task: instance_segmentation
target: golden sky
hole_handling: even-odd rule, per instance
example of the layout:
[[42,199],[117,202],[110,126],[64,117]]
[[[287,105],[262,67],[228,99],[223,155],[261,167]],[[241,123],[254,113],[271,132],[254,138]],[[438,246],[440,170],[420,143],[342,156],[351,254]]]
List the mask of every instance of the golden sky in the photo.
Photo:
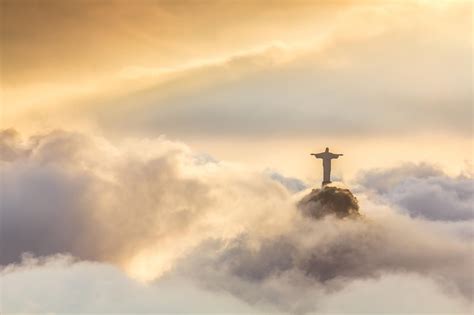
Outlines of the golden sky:
[[[282,147],[296,148],[283,154],[286,161],[292,161],[308,150],[332,145],[350,154],[354,143],[365,152],[371,147],[396,146],[406,141],[438,144],[422,147],[412,143],[409,155],[396,148],[397,161],[409,156],[421,160],[427,156],[454,171],[461,171],[472,156],[472,54],[471,3],[467,1],[190,1],[2,1],[2,125],[30,132],[45,129],[65,128],[93,130],[116,139],[133,136],[153,137],[165,134],[171,138],[193,143],[197,148],[226,159],[249,161],[247,152],[255,147],[265,149],[254,162],[264,160],[273,167],[280,163],[271,156]],[[303,170],[289,162],[286,170],[302,175]],[[224,150],[226,143],[240,143],[239,149]],[[447,148],[441,155],[437,153],[439,146]]]
[[224,56],[276,40],[289,41],[304,40],[304,36],[315,31],[309,25],[322,27],[341,10],[346,10],[346,1],[331,2],[255,1],[132,1],[2,1],[2,34],[4,63],[3,78],[8,85],[43,80],[46,74],[49,80],[81,80],[129,66],[156,67],[175,66],[191,60]]

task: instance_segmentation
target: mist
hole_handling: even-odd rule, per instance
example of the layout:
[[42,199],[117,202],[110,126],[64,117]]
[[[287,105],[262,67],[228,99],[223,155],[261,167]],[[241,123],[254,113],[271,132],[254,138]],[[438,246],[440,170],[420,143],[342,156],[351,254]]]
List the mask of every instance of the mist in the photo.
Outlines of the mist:
[[[358,192],[364,203],[348,189],[330,187],[320,190],[307,189],[296,193],[282,184],[283,175],[275,177],[265,171],[259,172],[238,164],[216,160],[206,155],[194,153],[187,145],[161,137],[154,139],[129,139],[118,145],[96,136],[59,130],[24,138],[12,129],[1,133],[3,181],[1,209],[2,221],[2,248],[1,265],[10,267],[20,263],[26,252],[36,257],[67,253],[79,260],[94,261],[115,265],[135,280],[158,283],[162,277],[170,273],[183,275],[205,290],[228,293],[252,305],[273,305],[283,311],[306,313],[318,308],[318,297],[342,290],[355,281],[374,279],[391,275],[416,275],[431,279],[447,293],[472,302],[472,239],[462,239],[439,227],[440,222],[411,216],[397,210],[399,206],[392,201],[370,202],[363,191]],[[449,186],[445,193],[450,194]]]

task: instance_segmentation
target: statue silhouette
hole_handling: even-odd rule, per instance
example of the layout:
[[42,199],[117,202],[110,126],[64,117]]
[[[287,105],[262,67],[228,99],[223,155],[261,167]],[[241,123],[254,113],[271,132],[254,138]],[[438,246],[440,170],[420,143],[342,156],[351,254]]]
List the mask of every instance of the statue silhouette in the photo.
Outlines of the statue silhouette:
[[316,154],[312,153],[311,155],[313,155],[317,158],[319,158],[323,160],[323,165],[324,175],[323,179],[322,186],[324,186],[330,183],[331,183],[330,177],[331,169],[331,161],[332,159],[336,159],[340,156],[343,156],[343,154],[336,154],[329,152],[329,148],[327,146],[325,150],[325,151],[321,153]]

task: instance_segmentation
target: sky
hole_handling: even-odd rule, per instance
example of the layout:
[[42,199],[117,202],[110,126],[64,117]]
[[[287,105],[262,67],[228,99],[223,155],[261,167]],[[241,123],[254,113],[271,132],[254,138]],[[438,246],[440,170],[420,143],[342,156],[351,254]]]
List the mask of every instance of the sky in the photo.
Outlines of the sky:
[[[473,203],[472,2],[459,0],[409,1],[342,0],[320,1],[176,1],[0,0],[0,53],[1,253],[1,313],[201,312],[378,313],[471,313],[473,309]],[[332,176],[337,185],[350,189],[358,200],[363,221],[304,218],[295,204],[322,182],[322,163],[309,155],[326,149],[345,155],[333,161]]]

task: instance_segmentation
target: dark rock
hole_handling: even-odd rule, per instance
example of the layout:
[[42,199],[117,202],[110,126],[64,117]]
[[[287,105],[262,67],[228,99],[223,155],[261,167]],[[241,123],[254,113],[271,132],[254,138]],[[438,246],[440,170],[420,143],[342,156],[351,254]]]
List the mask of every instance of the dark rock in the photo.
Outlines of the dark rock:
[[331,186],[326,186],[321,189],[314,189],[307,195],[303,199],[299,201],[297,205],[304,215],[317,219],[321,218],[327,215],[334,215],[339,218],[351,217],[352,218],[360,217],[358,201],[357,200],[350,190]]

